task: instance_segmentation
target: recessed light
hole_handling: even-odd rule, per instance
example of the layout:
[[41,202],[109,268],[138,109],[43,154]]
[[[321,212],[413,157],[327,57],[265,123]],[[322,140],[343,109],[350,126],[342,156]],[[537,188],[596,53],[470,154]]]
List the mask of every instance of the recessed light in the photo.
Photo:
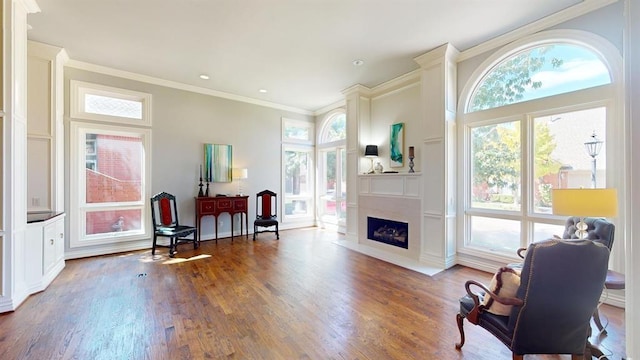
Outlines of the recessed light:
[[200,78],[204,80],[209,80],[210,78],[209,76],[205,74],[203,74],[199,75]]
[[265,89],[259,89],[258,91],[261,93],[267,93],[267,90]]
[[352,62],[352,64],[355,66],[360,66],[364,64],[364,60],[358,59],[357,59]]

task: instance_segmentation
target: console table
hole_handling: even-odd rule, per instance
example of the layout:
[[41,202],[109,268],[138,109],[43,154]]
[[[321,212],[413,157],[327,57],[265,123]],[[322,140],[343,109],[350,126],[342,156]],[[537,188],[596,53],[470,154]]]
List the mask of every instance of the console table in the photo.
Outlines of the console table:
[[235,214],[240,214],[240,236],[242,236],[243,230],[242,214],[244,214],[244,224],[246,228],[246,237],[248,238],[248,196],[217,196],[213,197],[195,197],[195,208],[197,233],[198,241],[201,241],[201,219],[205,216],[214,216],[215,236],[215,240],[218,241],[218,230],[217,219],[220,214],[225,213],[230,214],[231,220],[231,236],[232,242],[234,237],[233,224],[233,218]]

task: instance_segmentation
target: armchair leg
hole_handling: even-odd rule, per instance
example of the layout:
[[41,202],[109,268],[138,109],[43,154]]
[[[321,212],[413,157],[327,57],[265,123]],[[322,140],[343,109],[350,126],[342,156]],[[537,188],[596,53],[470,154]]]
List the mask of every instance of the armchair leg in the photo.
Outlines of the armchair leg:
[[460,334],[461,340],[460,342],[455,344],[455,348],[459,350],[461,349],[465,342],[465,337],[463,327],[463,322],[464,318],[465,317],[460,314],[456,314],[456,319],[458,327]]
[[604,327],[601,322],[600,316],[599,315],[599,311],[597,307],[593,314],[593,319],[596,326],[601,334],[606,335],[607,333],[606,329]]
[[520,355],[513,353],[512,355],[512,359],[515,360],[522,360],[524,359],[524,355]]

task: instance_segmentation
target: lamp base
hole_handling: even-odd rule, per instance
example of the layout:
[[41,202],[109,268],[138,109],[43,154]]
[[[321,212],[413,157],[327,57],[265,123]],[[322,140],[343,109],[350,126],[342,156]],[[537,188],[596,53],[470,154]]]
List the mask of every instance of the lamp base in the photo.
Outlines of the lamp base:
[[588,233],[587,228],[588,230],[588,225],[584,222],[584,218],[581,217],[579,222],[576,225],[577,230],[576,230],[575,234],[578,238],[582,240],[587,238],[588,237]]

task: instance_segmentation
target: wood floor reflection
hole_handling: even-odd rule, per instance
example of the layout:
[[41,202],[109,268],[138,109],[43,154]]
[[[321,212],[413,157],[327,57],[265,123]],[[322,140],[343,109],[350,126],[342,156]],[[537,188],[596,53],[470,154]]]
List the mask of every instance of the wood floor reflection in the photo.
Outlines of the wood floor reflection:
[[[488,283],[491,274],[459,266],[430,277],[352,251],[333,243],[340,235],[314,228],[282,231],[279,241],[271,234],[261,234],[255,242],[242,238],[206,242],[197,250],[182,244],[174,260],[163,255],[152,257],[149,250],[67,261],[67,267],[46,291],[31,296],[15,312],[0,315],[0,359],[362,359],[511,359],[510,352],[498,341],[481,328],[465,323],[467,341],[461,352],[453,347],[459,338],[455,317],[466,279],[476,279]],[[602,346],[606,353],[614,353],[611,359],[624,357],[624,310],[604,305],[600,312],[608,321],[608,335],[599,339],[595,334],[591,341]],[[565,356],[528,356],[524,359],[569,359]]]

